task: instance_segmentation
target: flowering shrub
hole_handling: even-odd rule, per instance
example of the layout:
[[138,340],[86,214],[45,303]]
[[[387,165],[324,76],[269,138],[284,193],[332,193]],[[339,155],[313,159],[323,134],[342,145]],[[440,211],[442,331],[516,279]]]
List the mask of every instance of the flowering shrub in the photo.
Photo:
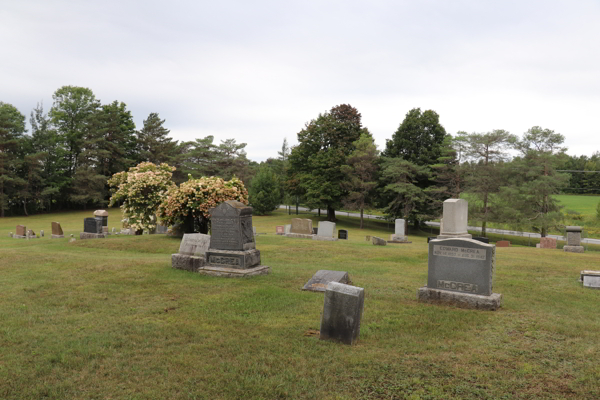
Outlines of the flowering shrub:
[[126,171],[115,174],[107,181],[113,194],[110,200],[111,206],[122,200],[121,208],[130,227],[136,231],[150,230],[155,231],[157,223],[156,215],[159,207],[168,191],[177,186],[171,181],[172,173],[176,168],[164,163],[158,166],[149,162],[144,162]]
[[159,207],[159,216],[167,225],[184,224],[186,232],[193,232],[197,229],[204,234],[208,232],[208,221],[210,217],[209,210],[224,201],[236,200],[248,205],[248,193],[242,181],[234,176],[229,182],[217,177],[204,177],[194,180],[189,174],[189,180],[178,187],[174,186],[169,189],[163,202]]

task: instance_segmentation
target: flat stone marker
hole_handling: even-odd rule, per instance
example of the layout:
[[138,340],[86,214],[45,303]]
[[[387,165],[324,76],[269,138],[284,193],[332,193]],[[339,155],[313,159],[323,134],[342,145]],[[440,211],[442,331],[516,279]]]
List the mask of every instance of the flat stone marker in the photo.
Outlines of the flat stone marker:
[[372,236],[372,243],[373,245],[386,246],[387,244],[387,243],[384,239],[374,236]]
[[338,239],[347,240],[348,240],[348,231],[346,230],[341,229],[339,230],[338,231]]
[[360,325],[364,304],[364,289],[362,288],[331,281],[327,286],[324,298],[324,306],[320,329],[320,339],[338,341],[345,344],[352,345],[358,341],[360,330]]
[[461,199],[446,199],[443,204],[443,223],[441,226],[440,234],[437,239],[456,238],[469,238],[473,237],[467,232],[468,212],[468,201]]
[[556,249],[557,247],[557,240],[554,238],[548,237],[544,237],[540,239],[540,248],[547,249]]
[[580,280],[583,284],[584,287],[594,288],[596,289],[600,289],[600,271],[584,270],[585,271],[581,271]]
[[470,239],[462,239],[444,239],[430,240],[429,245],[428,276],[427,286],[418,289],[418,300],[424,302],[438,302],[451,304],[459,307],[489,310],[495,310],[500,307],[502,296],[492,292],[493,277],[495,266],[495,246]]
[[313,276],[304,286],[302,290],[317,292],[325,292],[328,283],[333,282],[348,284],[349,282],[349,277],[346,271],[319,270]]
[[276,234],[279,235],[284,235],[285,233],[285,227],[283,226],[276,226]]
[[211,238],[210,235],[196,233],[192,234],[184,234],[184,235],[180,244],[179,252],[176,254],[172,254],[172,268],[185,270],[193,272],[197,272],[199,268],[203,267],[205,259],[205,254],[209,247]]
[[496,247],[510,247],[511,242],[509,241],[501,240],[496,242]]
[[324,221],[319,221],[319,223],[316,235],[313,236],[313,240],[318,240],[337,241],[338,239],[334,237],[334,235],[336,228],[336,224],[332,222]]
[[581,240],[582,226],[566,226],[567,238],[567,244],[563,248],[564,252],[584,253],[584,248],[581,244]]

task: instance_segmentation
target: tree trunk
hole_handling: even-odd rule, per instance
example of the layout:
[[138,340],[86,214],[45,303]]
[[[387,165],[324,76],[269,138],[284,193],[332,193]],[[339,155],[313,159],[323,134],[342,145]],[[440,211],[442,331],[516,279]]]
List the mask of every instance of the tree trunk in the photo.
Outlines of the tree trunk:
[[322,216],[321,215],[321,210],[319,205],[318,210],[318,217]]
[[487,213],[488,215],[488,195],[487,191],[484,195],[484,214],[482,224],[482,236],[486,238]]
[[361,208],[360,211],[360,229],[363,229],[363,208]]
[[336,221],[335,213],[335,209],[328,205],[327,206],[327,221],[334,222]]
[[26,205],[26,200],[23,200],[23,204],[24,214],[26,216],[28,216]]

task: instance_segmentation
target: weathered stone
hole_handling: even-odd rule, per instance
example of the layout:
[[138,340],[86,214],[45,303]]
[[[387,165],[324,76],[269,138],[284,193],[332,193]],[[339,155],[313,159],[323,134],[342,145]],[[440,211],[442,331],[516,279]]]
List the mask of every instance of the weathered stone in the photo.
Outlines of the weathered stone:
[[236,200],[229,200],[220,204],[216,207],[210,210],[211,218],[211,240],[210,249],[241,251],[255,249],[255,241],[252,226],[252,208]]
[[403,219],[395,219],[395,234],[394,234],[397,238],[391,240],[401,241],[406,240],[405,235],[406,237],[406,227],[405,220]]
[[326,288],[323,312],[320,329],[320,339],[338,341],[350,345],[356,343],[359,337],[362,314],[364,306],[364,289],[357,287],[336,282],[330,282]]
[[327,221],[319,221],[317,235],[321,237],[332,238],[334,237],[334,235],[336,227],[336,223]]
[[591,288],[600,289],[600,271],[586,270],[582,270],[580,276],[580,280],[583,284],[584,287],[587,287]]
[[585,250],[583,246],[571,246],[565,245],[562,249],[566,252],[579,253],[584,253],[585,251]]
[[301,234],[291,233],[287,233],[289,234],[285,234],[285,237],[293,238],[312,239],[316,236],[311,234],[310,235],[306,234]]
[[182,254],[172,254],[171,258],[172,262],[172,268],[184,270],[192,272],[197,272],[199,268],[204,267],[204,256],[197,256]]
[[193,234],[184,234],[181,243],[180,242],[179,254],[192,256],[203,257],[206,252],[210,248],[211,236],[209,235],[198,233]]
[[443,304],[456,306],[461,308],[476,309],[494,311],[501,307],[502,299],[502,294],[493,293],[489,296],[454,292],[443,290],[432,289],[426,286],[419,289],[417,293],[418,301],[422,302],[431,303]]
[[290,233],[291,233],[291,224],[286,224],[284,227],[284,234],[286,234],[286,235]]
[[510,241],[502,240],[496,242],[496,247],[510,247],[511,243]]
[[53,222],[51,223],[52,227],[52,235],[61,236],[65,235],[64,234],[61,226],[59,222]]
[[262,265],[253,268],[245,269],[239,269],[220,267],[215,267],[211,265],[207,265],[197,270],[197,272],[204,275],[212,276],[233,278],[244,277],[250,277],[260,275],[266,275],[270,273],[270,267]]
[[540,239],[540,248],[549,249],[556,249],[557,247],[557,240],[554,238],[548,237],[544,237]]
[[80,235],[80,239],[99,239],[104,238],[107,236],[103,233],[96,234],[98,233],[81,232]]
[[40,230],[40,236],[43,237],[44,237],[44,230]]
[[109,215],[109,213],[105,210],[97,210],[92,214],[96,217],[108,217]]
[[219,250],[210,248],[206,253],[206,264],[215,267],[215,266],[228,268],[241,269],[246,269],[254,267],[260,264],[260,251],[256,249],[241,251]]
[[35,232],[31,229],[28,230],[26,235],[32,238],[36,237],[36,236]]
[[[578,226],[568,226],[566,227],[567,237],[567,246],[572,247],[580,247],[581,243],[581,239],[582,227]],[[581,251],[572,251],[574,252],[579,252]],[[571,251],[573,250],[564,250],[567,251]]]
[[349,277],[346,271],[319,270],[313,276],[304,286],[302,290],[312,291],[317,292],[325,292],[328,282],[335,282],[347,284],[349,283]]
[[84,233],[103,234],[102,225],[102,221],[101,219],[91,218],[85,218],[84,221]]
[[283,226],[276,226],[276,234],[279,235],[284,235],[285,233],[285,227]]
[[313,220],[309,219],[294,218],[292,220],[290,233],[305,234],[312,235],[313,233],[312,221]]
[[443,225],[441,225],[441,230],[438,239],[455,238],[469,238],[473,237],[467,232],[468,212],[468,201],[461,199],[447,199],[443,204]]
[[21,225],[17,225],[16,228],[16,235],[19,236],[25,237],[27,233],[27,231],[26,226]]
[[374,245],[378,245],[383,246],[387,245],[387,242],[383,239],[378,237],[372,236],[372,244]]
[[156,234],[167,234],[168,228],[166,225],[158,224],[156,228]]
[[346,230],[341,229],[339,230],[338,231],[338,239],[347,240],[348,238],[348,231]]
[[483,243],[470,239],[439,239],[430,241],[429,246],[428,277],[427,287],[437,289],[490,296],[492,292],[493,275],[495,266],[495,246]]

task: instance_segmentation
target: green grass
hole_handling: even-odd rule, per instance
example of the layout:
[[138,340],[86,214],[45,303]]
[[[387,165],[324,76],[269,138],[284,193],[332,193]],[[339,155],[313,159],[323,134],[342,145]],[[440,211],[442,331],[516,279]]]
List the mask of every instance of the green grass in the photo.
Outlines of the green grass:
[[[252,218],[258,232],[268,232],[256,238],[263,264],[272,267],[272,274],[248,279],[231,279],[208,277],[170,268],[170,254],[178,250],[179,240],[162,235],[113,237],[68,243],[68,233],[79,233],[88,211],[23,218],[0,219],[0,399],[538,399],[591,399],[600,397],[600,318],[598,311],[600,291],[582,288],[577,281],[581,269],[598,269],[600,253],[576,254],[522,247],[498,248],[494,291],[504,295],[503,308],[493,313],[417,303],[416,292],[427,280],[427,248],[425,235],[411,235],[412,244],[373,246],[364,240],[364,235],[388,236],[394,227],[370,220],[367,229],[359,231],[357,219],[340,218],[338,228],[349,229],[349,241],[323,242],[274,236],[275,226],[289,223],[291,217],[280,211],[271,216]],[[312,332],[318,330],[324,295],[299,290],[318,269],[347,270],[354,285],[365,287],[365,305],[359,343],[352,347],[319,340]],[[7,238],[18,222],[50,234],[50,221],[60,220],[67,238],[26,240]],[[109,227],[116,225],[118,210],[110,210]]]
[[596,196],[568,195],[555,195],[554,197],[564,206],[564,210],[572,210],[586,216],[595,216],[597,206],[600,201],[600,196]]

